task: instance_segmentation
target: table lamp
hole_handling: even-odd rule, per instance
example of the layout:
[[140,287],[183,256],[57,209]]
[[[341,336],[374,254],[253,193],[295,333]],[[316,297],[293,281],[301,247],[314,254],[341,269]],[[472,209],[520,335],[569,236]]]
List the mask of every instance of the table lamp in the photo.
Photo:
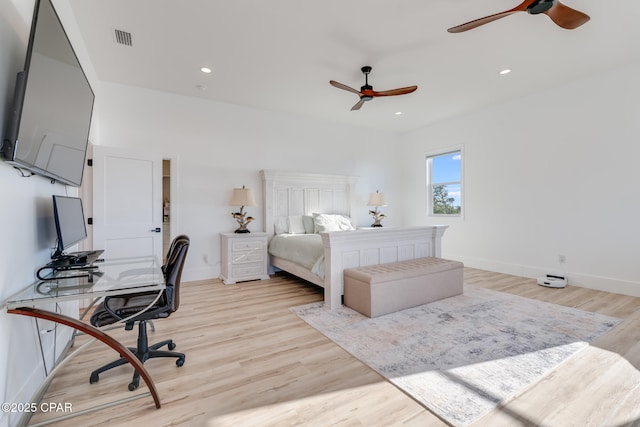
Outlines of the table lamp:
[[378,211],[378,207],[383,206],[387,206],[385,202],[384,194],[378,191],[370,193],[369,200],[367,204],[369,206],[373,206],[376,208],[373,210],[369,210],[369,214],[373,216],[374,222],[370,227],[382,227],[380,221],[386,216]]
[[247,228],[248,223],[249,223],[255,219],[250,216],[246,216],[244,209],[245,206],[256,206],[255,198],[251,189],[247,189],[243,184],[243,188],[234,188],[230,203],[231,206],[240,206],[239,212],[232,212],[232,217],[237,221],[240,226],[235,231],[235,233],[251,233]]

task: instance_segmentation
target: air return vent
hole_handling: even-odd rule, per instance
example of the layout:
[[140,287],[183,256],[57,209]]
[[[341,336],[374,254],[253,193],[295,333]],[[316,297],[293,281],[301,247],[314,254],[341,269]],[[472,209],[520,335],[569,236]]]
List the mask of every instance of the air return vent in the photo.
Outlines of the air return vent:
[[117,43],[123,45],[128,46],[132,46],[132,38],[131,33],[130,33],[126,31],[115,29],[115,38]]

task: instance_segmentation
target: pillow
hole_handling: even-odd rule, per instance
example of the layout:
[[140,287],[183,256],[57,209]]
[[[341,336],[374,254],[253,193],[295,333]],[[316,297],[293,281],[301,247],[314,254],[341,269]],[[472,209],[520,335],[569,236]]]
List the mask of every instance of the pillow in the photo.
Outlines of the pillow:
[[306,234],[314,234],[315,232],[315,225],[313,216],[309,215],[306,215],[302,217],[302,219]]
[[351,222],[350,218],[342,215],[322,214],[318,214],[314,213],[313,215],[315,227],[315,231],[318,233],[323,232],[338,231],[353,230],[354,228]]
[[289,218],[285,217],[281,216],[276,218],[274,226],[275,230],[274,231],[276,235],[288,233],[289,226],[288,219]]
[[303,217],[301,216],[289,216],[288,219],[288,233],[293,234],[305,234],[306,232],[303,221]]

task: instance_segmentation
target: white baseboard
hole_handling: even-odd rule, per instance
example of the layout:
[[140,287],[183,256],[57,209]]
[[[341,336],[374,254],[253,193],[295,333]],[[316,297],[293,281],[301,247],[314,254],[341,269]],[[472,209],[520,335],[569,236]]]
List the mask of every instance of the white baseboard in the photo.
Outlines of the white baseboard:
[[587,288],[602,291],[632,296],[636,297],[640,297],[640,282],[636,282],[608,277],[604,277],[568,271],[564,271],[560,269],[552,269],[522,265],[505,263],[473,257],[456,256],[452,254],[447,254],[445,258],[456,260],[463,262],[466,267],[475,268],[507,274],[530,278],[535,278],[549,274],[555,274],[562,275],[568,278],[569,285]]
[[220,274],[220,269],[219,265],[216,266],[200,268],[195,268],[187,269],[183,270],[181,281],[183,282],[205,280],[214,279],[219,278]]
[[[457,256],[453,254],[445,254],[445,258],[461,261],[467,267],[475,268],[534,279],[547,274],[555,274],[567,276],[569,285],[632,296],[636,297],[640,297],[640,282],[636,282],[606,277],[584,274],[558,269],[552,269],[523,265],[506,263],[472,257]],[[215,279],[219,278],[220,272],[220,266],[216,266],[183,270],[182,282]]]

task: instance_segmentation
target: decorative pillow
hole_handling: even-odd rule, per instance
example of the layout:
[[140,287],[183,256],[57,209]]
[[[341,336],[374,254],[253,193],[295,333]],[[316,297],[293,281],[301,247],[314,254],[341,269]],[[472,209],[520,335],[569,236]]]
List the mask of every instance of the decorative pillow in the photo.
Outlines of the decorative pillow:
[[306,234],[314,234],[315,232],[315,225],[313,216],[309,215],[306,215],[302,217],[302,219]]
[[342,215],[322,214],[318,214],[314,213],[313,215],[315,226],[315,231],[318,233],[323,232],[338,231],[353,230],[354,228],[351,222],[350,218]]
[[281,216],[276,218],[274,226],[275,230],[274,231],[276,235],[289,233],[288,232],[289,226],[288,218],[284,216]]
[[306,232],[303,221],[303,217],[301,216],[289,216],[288,219],[288,233],[293,234],[305,234]]

